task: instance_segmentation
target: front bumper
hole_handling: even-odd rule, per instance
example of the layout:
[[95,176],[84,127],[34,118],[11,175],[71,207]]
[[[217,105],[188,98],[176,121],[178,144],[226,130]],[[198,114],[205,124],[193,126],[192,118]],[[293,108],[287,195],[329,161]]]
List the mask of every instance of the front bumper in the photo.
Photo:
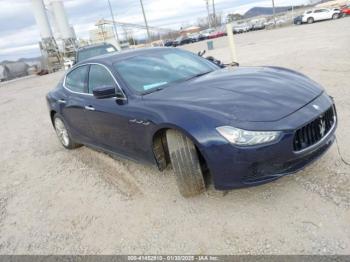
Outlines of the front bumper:
[[[334,126],[321,140],[314,145],[299,152],[293,151],[293,143],[295,130],[309,122],[314,118],[319,116],[320,112],[315,112],[312,108],[313,103],[296,112],[286,119],[287,122],[282,125],[290,125],[296,122],[292,122],[298,120],[297,128],[282,131],[282,134],[278,141],[272,144],[252,147],[238,147],[229,143],[212,145],[204,153],[216,189],[223,190],[260,185],[277,179],[283,176],[297,172],[301,170],[319,158],[328,150],[335,140],[335,132],[337,125],[337,121],[335,121]],[[332,105],[332,101],[322,97],[314,102],[323,105],[321,110],[325,111]]]

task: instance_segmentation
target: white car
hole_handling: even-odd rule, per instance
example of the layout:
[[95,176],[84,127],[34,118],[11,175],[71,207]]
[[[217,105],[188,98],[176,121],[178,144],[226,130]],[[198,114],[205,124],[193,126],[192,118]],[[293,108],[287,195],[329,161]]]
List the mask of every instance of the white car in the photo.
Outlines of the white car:
[[211,33],[215,32],[215,29],[211,28],[205,30],[203,30],[199,32],[200,34],[207,38],[208,38]]
[[323,8],[319,8],[321,9],[317,9],[305,11],[302,17],[302,22],[304,23],[308,23],[310,24],[316,21],[326,20],[331,19],[336,19],[340,17],[340,10],[338,9],[333,9]]
[[252,26],[248,24],[238,24],[240,25],[235,25],[233,28],[233,32],[234,34],[247,32],[251,30],[252,28]]

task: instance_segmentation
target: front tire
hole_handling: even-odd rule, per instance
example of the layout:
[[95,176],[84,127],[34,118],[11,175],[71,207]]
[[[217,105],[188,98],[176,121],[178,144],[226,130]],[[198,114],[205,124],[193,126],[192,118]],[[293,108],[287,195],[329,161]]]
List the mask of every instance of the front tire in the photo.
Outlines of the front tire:
[[339,14],[333,14],[332,19],[334,20],[339,18]]
[[307,20],[307,23],[310,24],[314,23],[314,18],[313,17],[309,17]]
[[66,126],[63,120],[60,116],[56,114],[53,119],[54,127],[58,138],[62,145],[67,149],[73,149],[77,148],[81,146],[81,144],[75,143],[72,139]]
[[173,169],[175,174],[178,187],[181,194],[185,197],[189,197],[197,195],[203,193],[205,190],[205,184],[198,155],[195,147],[191,140],[187,137],[181,133],[175,130],[168,130],[166,133],[169,154]]

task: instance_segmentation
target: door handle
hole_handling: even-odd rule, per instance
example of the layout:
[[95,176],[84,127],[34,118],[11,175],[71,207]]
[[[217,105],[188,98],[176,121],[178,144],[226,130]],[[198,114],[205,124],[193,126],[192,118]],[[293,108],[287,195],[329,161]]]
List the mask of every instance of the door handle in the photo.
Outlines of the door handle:
[[62,99],[60,99],[59,98],[58,103],[62,104],[66,104],[66,100]]
[[94,107],[90,106],[85,106],[85,109],[90,111],[94,111],[96,109]]

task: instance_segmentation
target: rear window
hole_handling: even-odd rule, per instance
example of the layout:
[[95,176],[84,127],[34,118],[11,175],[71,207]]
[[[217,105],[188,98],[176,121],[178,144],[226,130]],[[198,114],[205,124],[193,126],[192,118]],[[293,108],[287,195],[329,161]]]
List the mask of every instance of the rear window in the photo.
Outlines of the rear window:
[[80,50],[81,51],[78,51],[78,62],[85,60],[89,58],[105,54],[117,51],[115,47],[111,45],[104,45],[102,46],[98,46]]

